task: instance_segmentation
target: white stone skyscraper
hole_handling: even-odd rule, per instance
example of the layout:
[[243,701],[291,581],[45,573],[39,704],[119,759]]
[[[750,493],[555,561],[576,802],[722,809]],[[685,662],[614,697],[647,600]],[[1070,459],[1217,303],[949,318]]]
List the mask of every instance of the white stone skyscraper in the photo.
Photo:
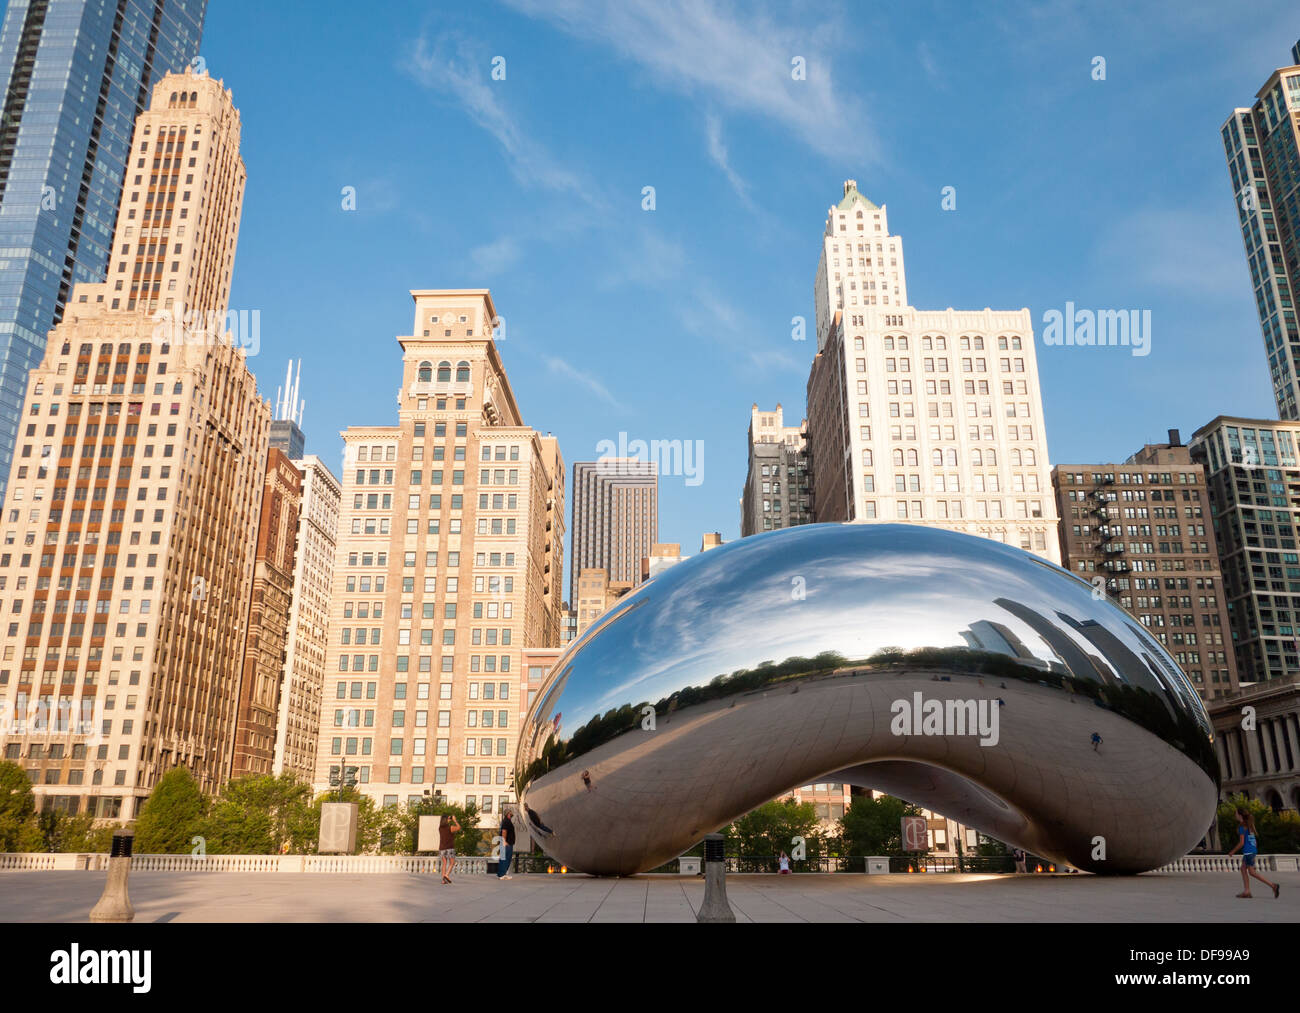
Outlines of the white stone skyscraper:
[[889,233],[886,209],[866,199],[849,179],[840,203],[829,210],[815,285],[817,349],[807,386],[808,437],[816,521],[881,521],[930,525],[995,539],[1059,562],[1059,548],[1030,311],[924,311],[908,305],[901,239]]

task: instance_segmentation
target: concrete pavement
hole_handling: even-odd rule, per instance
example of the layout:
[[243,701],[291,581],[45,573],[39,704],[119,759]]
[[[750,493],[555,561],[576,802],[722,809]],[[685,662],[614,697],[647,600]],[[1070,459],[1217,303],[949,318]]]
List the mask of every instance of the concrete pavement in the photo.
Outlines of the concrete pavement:
[[[136,872],[130,878],[130,896],[139,922],[692,922],[703,898],[703,877],[649,876],[611,880],[572,875],[517,875],[505,882],[486,875],[459,878],[448,888],[434,876],[410,874],[308,874]],[[1083,875],[992,876],[945,874],[913,875],[729,875],[728,898],[740,922],[1237,922],[1295,923],[1300,920],[1300,873],[1270,873],[1283,889],[1279,900],[1255,882],[1253,900],[1239,900],[1240,876],[1236,872],[1159,874],[1106,878]],[[0,874],[0,922],[83,922],[105,886],[103,872],[4,872]]]

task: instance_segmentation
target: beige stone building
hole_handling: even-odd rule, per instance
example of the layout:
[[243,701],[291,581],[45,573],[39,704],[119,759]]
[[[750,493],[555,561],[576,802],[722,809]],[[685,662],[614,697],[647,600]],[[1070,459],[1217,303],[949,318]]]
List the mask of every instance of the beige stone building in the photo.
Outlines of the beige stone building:
[[1028,311],[922,311],[908,305],[901,239],[889,234],[886,209],[866,199],[851,180],[845,182],[843,200],[829,210],[815,285],[818,348],[807,384],[808,441],[813,477],[813,502],[816,521],[888,521],[935,526],[995,539],[1060,561],[1031,317]]
[[359,766],[359,788],[382,804],[405,803],[429,790],[457,802],[476,797],[489,824],[509,786],[525,680],[519,655],[522,647],[559,647],[561,625],[564,517],[564,467],[557,441],[525,425],[492,335],[497,313],[488,290],[415,290],[413,332],[400,338],[403,368],[397,425],[348,428],[344,433],[344,472],[315,784],[326,788],[331,767]]
[[643,582],[652,578],[686,558],[682,556],[680,543],[656,543],[651,546],[649,555],[642,559],[641,578]]
[[302,474],[302,503],[299,516],[291,609],[279,693],[279,703],[272,774],[293,773],[305,780],[311,780],[315,772],[330,617],[330,609],[342,486],[319,456],[309,455],[293,462]]
[[[106,283],[77,285],[39,367],[30,373],[18,446],[3,505],[3,545],[0,549],[0,702],[12,717],[0,732],[3,755],[25,767],[43,804],[128,819],[164,772],[183,762],[206,791],[215,791],[230,773],[270,417],[236,336],[223,330],[246,174],[239,152],[240,120],[229,91],[206,75],[168,74],[155,85],[148,110],[137,118]],[[79,716],[69,725],[48,717],[67,713]]]
[[591,625],[619,599],[629,592],[634,585],[629,581],[610,581],[608,572],[602,568],[584,568],[579,573],[579,579],[577,583],[577,617],[576,636],[581,637]]

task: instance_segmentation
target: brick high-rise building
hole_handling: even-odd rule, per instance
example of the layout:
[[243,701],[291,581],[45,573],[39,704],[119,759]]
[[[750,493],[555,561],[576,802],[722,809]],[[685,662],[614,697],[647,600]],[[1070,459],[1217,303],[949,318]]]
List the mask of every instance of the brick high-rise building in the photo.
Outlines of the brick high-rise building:
[[596,462],[576,462],[573,467],[570,585],[570,602],[577,606],[579,575],[584,569],[604,569],[611,581],[638,584],[641,578],[641,562],[658,540],[658,470],[655,462],[629,458],[608,457]]
[[1297,372],[1300,367],[1300,325],[1297,321],[1295,301],[1300,290],[1300,41],[1291,51],[1293,65],[1275,70],[1258,92],[1252,107],[1234,109],[1221,129],[1254,294],[1265,343],[1272,385],[1281,419],[1300,419],[1300,408],[1297,404]]
[[496,312],[487,289],[415,291],[412,335],[398,338],[403,353],[398,425],[345,429],[342,498],[315,784],[323,789],[333,767],[358,766],[360,789],[385,805],[408,801],[431,789],[458,803],[474,795],[487,813],[507,794],[525,684],[520,649],[559,647],[562,603],[564,468],[557,441],[526,426],[492,337]]
[[1273,421],[1219,416],[1196,431],[1190,442],[1191,458],[1204,467],[1208,480],[1215,533],[1236,648],[1238,678],[1243,685],[1300,674],[1300,498],[1300,421]]
[[187,70],[198,55],[207,0],[10,0],[0,30],[0,207],[0,445],[0,496],[10,471],[29,371],[42,363],[49,330],[60,321],[74,285],[104,280],[132,148],[133,122],[148,104],[153,86],[162,74]]
[[247,623],[248,637],[239,696],[235,749],[232,770],[232,777],[271,774],[274,761],[283,666],[285,661],[294,584],[297,536],[302,498],[302,474],[279,449],[269,446]]
[[778,403],[774,412],[760,411],[756,403],[752,406],[749,436],[747,477],[742,496],[741,536],[813,522],[811,479],[809,475],[806,420],[799,426],[784,426],[782,406]]
[[[51,333],[42,364],[30,373],[17,452],[3,506],[0,603],[8,622],[0,629],[0,701],[21,715],[67,707],[95,716],[88,735],[31,722],[1,738],[5,756],[25,765],[39,795],[58,807],[129,819],[163,772],[187,764],[204,790],[214,792],[230,773],[270,417],[240,347],[223,330],[246,173],[239,154],[240,118],[227,89],[205,75],[173,74],[158,81],[148,110],[135,121],[130,163],[105,283],[76,285],[62,321]],[[161,317],[183,320],[194,311],[213,323],[197,329],[171,328]]]
[[1051,473],[1060,519],[1061,565],[1100,588],[1130,613],[1165,646],[1207,701],[1237,691],[1237,673],[1228,605],[1212,519],[1211,501],[1203,467],[1195,462],[1174,429],[1168,443],[1148,445],[1121,464],[1058,464]]
[[293,462],[303,476],[292,597],[281,682],[272,774],[293,773],[307,781],[314,777],[320,722],[341,494],[341,485],[326,465],[314,454]]
[[1008,543],[1057,561],[1059,554],[1031,318],[1028,311],[924,311],[908,306],[901,240],[889,234],[885,208],[865,199],[851,180],[844,183],[844,200],[829,210],[815,285],[818,349],[807,384],[808,439],[815,521],[898,521],[961,531]]

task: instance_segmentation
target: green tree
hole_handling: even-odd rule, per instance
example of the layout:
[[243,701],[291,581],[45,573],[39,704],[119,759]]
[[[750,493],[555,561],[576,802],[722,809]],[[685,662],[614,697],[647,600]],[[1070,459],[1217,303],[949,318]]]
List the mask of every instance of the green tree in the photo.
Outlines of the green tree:
[[113,832],[113,825],[97,825],[96,819],[89,813],[84,812],[73,815],[65,815],[59,826],[56,842],[58,851],[68,853],[106,853],[110,851]]
[[1265,803],[1237,793],[1220,802],[1217,813],[1220,843],[1224,851],[1229,850],[1238,840],[1235,812],[1239,808],[1250,812],[1256,824],[1258,852],[1265,854],[1300,853],[1300,819],[1295,812],[1276,813]]
[[390,818],[383,809],[377,807],[371,797],[353,789],[344,789],[341,798],[339,790],[332,789],[318,796],[312,803],[301,825],[302,832],[306,834],[302,853],[313,854],[318,852],[322,804],[342,801],[358,805],[357,854],[375,853],[379,851],[384,829]]
[[180,766],[169,771],[160,778],[142,809],[136,822],[133,849],[137,854],[182,854],[192,851],[192,838],[201,833],[200,827],[206,814],[207,802],[198,785],[187,768]]
[[0,852],[27,852],[44,850],[42,837],[36,818],[35,799],[28,776],[20,766],[8,761],[0,761]]
[[799,803],[790,798],[766,802],[729,825],[723,832],[739,855],[745,857],[777,856],[783,851],[789,854],[794,850],[794,838],[804,838],[807,858],[819,858],[826,850],[825,836],[820,828],[815,805],[807,802]]
[[287,773],[279,776],[251,775],[227,782],[197,832],[205,838],[207,851],[214,854],[278,854],[286,844],[302,843],[306,832],[305,817],[313,805],[311,786]]
[[847,853],[854,856],[889,855],[902,855],[901,820],[902,816],[919,816],[923,813],[917,806],[891,796],[883,795],[878,798],[863,796],[855,797],[840,822]]
[[478,827],[480,811],[477,804],[461,806],[427,797],[420,801],[401,807],[391,807],[385,811],[388,815],[387,827],[392,833],[390,847],[385,849],[385,853],[404,854],[414,854],[418,843],[419,817],[424,816],[440,816],[445,814],[454,816],[462,828],[454,837],[456,852],[461,855],[473,855],[482,853],[489,849],[491,839],[495,834],[495,829],[483,830]]

